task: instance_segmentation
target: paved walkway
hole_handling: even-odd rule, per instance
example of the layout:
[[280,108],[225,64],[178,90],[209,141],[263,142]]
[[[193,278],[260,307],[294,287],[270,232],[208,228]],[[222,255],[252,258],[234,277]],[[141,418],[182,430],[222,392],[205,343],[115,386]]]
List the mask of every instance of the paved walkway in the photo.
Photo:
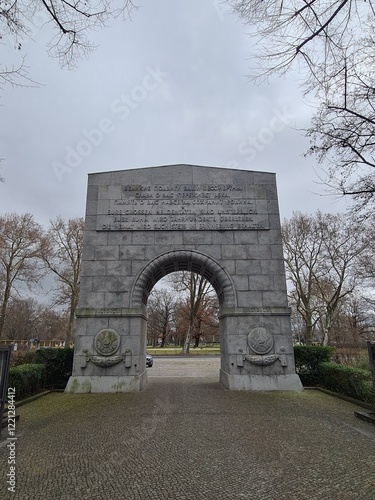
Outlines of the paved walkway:
[[227,391],[217,381],[217,372],[213,365],[202,378],[191,368],[192,377],[182,376],[166,377],[161,376],[176,369],[174,362],[157,359],[153,368],[149,369],[150,381],[145,390],[137,394],[79,395],[51,394],[19,408],[21,418],[17,423],[16,462],[16,494],[7,491],[6,476],[10,467],[7,462],[10,451],[3,443],[0,449],[0,498],[44,500],[87,499],[157,500],[284,499],[346,499],[375,500],[375,426],[354,418],[353,411],[359,407],[316,391],[305,391],[301,393],[252,393]]

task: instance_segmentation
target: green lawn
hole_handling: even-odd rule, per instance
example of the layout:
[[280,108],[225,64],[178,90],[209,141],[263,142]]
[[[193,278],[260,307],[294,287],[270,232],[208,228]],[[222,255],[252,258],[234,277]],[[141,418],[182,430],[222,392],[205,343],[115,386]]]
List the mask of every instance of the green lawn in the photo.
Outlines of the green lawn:
[[[148,353],[154,356],[163,355],[179,355],[182,351],[182,347],[171,347],[167,346],[162,348],[158,347],[147,347],[147,353]],[[190,355],[220,355],[220,347],[200,347],[198,348],[190,348]]]

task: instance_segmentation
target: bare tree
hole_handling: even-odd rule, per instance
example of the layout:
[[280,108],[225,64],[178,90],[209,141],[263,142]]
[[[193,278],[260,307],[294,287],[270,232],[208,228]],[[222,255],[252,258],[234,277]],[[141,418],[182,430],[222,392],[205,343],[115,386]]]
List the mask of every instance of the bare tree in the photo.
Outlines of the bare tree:
[[174,313],[175,299],[174,295],[169,289],[154,289],[150,294],[147,305],[148,317],[148,337],[151,341],[154,347],[157,341],[161,341],[160,347],[164,347],[171,329],[171,324]]
[[364,280],[364,284],[367,291],[371,295],[374,287],[375,279],[375,226],[374,228],[375,218],[373,217],[366,220],[366,225],[364,225],[364,237],[366,238],[367,244],[366,251],[361,254],[359,263],[358,272]]
[[[275,0],[227,0],[245,23],[251,27],[249,34],[255,38],[255,65],[252,76],[257,80],[263,80],[274,74],[284,74],[296,68],[303,79],[305,91],[314,95],[320,106],[307,133],[311,140],[309,152],[317,155],[319,161],[328,161],[328,168],[324,180],[334,192],[354,196],[356,209],[362,209],[374,200],[375,186],[375,141],[375,75],[372,70],[375,62],[374,42],[375,38],[375,0],[364,2],[357,0],[315,0],[307,2]],[[301,65],[305,72],[301,72]]]
[[42,307],[38,304],[36,300],[31,298],[25,299],[14,297],[9,300],[7,308],[7,312],[4,324],[3,333],[4,338],[12,340],[27,340],[38,337],[38,320]]
[[27,298],[11,297],[7,307],[7,312],[4,324],[3,335],[4,339],[29,341],[30,339],[47,340],[55,340],[60,341],[65,340],[65,335],[67,323],[67,319],[66,314],[52,309],[48,306],[43,305],[32,298]]
[[66,344],[68,347],[72,340],[73,334],[74,314],[78,303],[80,287],[80,275],[82,258],[84,222],[82,218],[71,219],[66,221],[59,217],[50,222],[48,233],[47,243],[42,256],[47,266],[57,279],[58,287],[56,290],[55,305],[63,305],[67,306],[69,317],[66,335]]
[[9,300],[13,292],[20,292],[22,287],[30,288],[31,285],[36,285],[41,277],[40,258],[45,246],[42,227],[35,222],[31,214],[18,215],[13,213],[0,216],[0,340],[2,336],[7,310]]
[[338,308],[336,321],[331,333],[331,341],[333,345],[350,347],[363,346],[364,345],[362,341],[371,339],[374,328],[374,311],[372,311],[362,294],[362,290],[361,289],[350,295],[341,302]]
[[65,341],[66,337],[66,332],[68,327],[69,321],[69,317],[66,311],[61,311],[47,307],[42,307],[39,314],[38,319],[37,325],[38,337],[41,340],[46,340]]
[[193,324],[191,328],[192,317],[191,312],[191,304],[190,295],[180,299],[176,305],[175,312],[175,321],[176,329],[180,334],[185,343],[186,337],[186,333],[190,328],[191,332],[190,340],[194,340],[194,347],[198,348],[201,341],[209,342],[218,337],[219,329],[219,324],[217,315],[218,311],[218,301],[216,295],[212,293],[212,288],[208,293],[204,295],[200,301],[199,307],[193,320]]
[[367,242],[363,232],[354,219],[340,214],[323,214],[319,211],[313,216],[304,215],[299,213],[294,213],[292,220],[283,222],[283,237],[287,275],[296,299],[297,310],[303,317],[306,328],[306,343],[312,343],[312,334],[314,325],[319,321],[322,331],[322,345],[328,345],[339,307],[345,297],[353,293],[358,283],[359,276],[357,272],[359,257],[367,247]]
[[176,291],[185,292],[187,297],[186,299],[188,306],[188,319],[186,327],[186,330],[182,352],[184,354],[188,354],[190,349],[190,343],[192,339],[194,330],[194,326],[197,315],[204,301],[207,296],[214,293],[211,284],[203,276],[190,272],[180,272],[173,275],[173,281]]
[[318,295],[323,304],[323,312],[319,317],[324,318],[323,325],[323,345],[328,345],[340,303],[345,297],[352,294],[358,285],[359,279],[357,268],[359,261],[359,257],[365,250],[367,243],[361,232],[361,226],[357,225],[353,219],[343,215],[322,214],[318,213],[318,222],[323,241],[321,257],[322,261],[321,274],[317,275],[316,284]]
[[[81,0],[71,2],[64,0],[32,0],[26,1],[15,0],[8,2],[0,2],[0,36],[3,40],[8,37],[17,51],[22,51],[24,41],[28,39],[32,40],[36,30],[49,25],[52,30],[52,36],[48,48],[50,55],[59,59],[61,66],[73,67],[76,63],[77,59],[88,54],[94,47],[89,37],[90,33],[105,26],[109,19],[120,16],[129,17],[134,7],[132,0],[119,0],[114,2],[107,0],[99,0],[95,2],[89,2]],[[0,84],[9,83],[13,85],[28,84],[29,80],[23,58],[18,66],[8,67],[0,64]]]
[[194,347],[198,348],[201,340],[208,341],[218,335],[219,325],[217,316],[218,308],[218,302],[217,297],[210,294],[207,294],[202,300],[195,319],[193,333],[194,343]]
[[[361,310],[366,312],[364,314],[366,318],[363,338],[370,340],[375,339],[375,297],[374,293],[375,277],[375,240],[374,217],[366,219],[365,236],[367,243],[366,251],[361,254],[357,272],[363,280],[363,284],[361,290]],[[364,300],[366,306],[362,305]]]
[[282,226],[282,233],[287,277],[292,286],[289,292],[290,304],[295,306],[296,311],[300,314],[303,319],[305,327],[304,338],[307,345],[311,344],[313,340],[313,333],[315,325],[317,321],[317,312],[316,305],[314,301],[314,278],[315,270],[321,264],[319,260],[321,251],[322,243],[320,236],[314,229],[314,222],[311,216],[295,212],[290,220],[285,220]]

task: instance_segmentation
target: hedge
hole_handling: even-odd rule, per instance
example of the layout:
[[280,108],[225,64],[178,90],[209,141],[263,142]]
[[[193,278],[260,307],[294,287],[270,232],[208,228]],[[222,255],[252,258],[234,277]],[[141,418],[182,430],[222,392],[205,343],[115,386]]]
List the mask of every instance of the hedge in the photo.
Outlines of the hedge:
[[373,386],[370,372],[359,368],[351,367],[330,362],[325,362],[320,364],[319,369],[319,385],[324,388],[344,395],[359,400],[370,403],[374,402],[374,397]]
[[318,384],[320,380],[319,371],[321,363],[330,361],[334,353],[334,348],[326,346],[310,346],[296,345],[294,348],[296,371],[299,375],[304,386],[313,386]]
[[296,371],[299,375],[304,386],[318,386],[358,400],[371,403],[375,400],[371,375],[371,371],[336,363],[330,361],[336,349],[326,346],[295,346],[294,351],[295,355]]
[[73,355],[74,350],[71,348],[42,348],[34,351],[33,362],[43,364],[45,367],[45,383],[44,385],[46,389],[64,389],[72,373]]
[[17,400],[30,396],[44,388],[46,369],[43,364],[27,364],[9,368],[8,387],[14,387],[16,399]]

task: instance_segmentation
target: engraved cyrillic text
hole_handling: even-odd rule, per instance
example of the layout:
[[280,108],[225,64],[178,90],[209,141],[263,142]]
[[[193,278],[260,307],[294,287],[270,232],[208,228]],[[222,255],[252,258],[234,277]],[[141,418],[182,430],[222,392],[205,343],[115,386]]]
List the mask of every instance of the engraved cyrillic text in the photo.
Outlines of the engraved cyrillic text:
[[150,186],[132,185],[116,186],[116,197],[110,197],[106,190],[107,186],[100,186],[101,192],[101,203],[98,210],[97,223],[97,230],[235,230],[269,229],[267,214],[259,214],[257,208],[257,200],[248,193],[245,185],[222,184],[188,185],[176,185],[158,184]]

